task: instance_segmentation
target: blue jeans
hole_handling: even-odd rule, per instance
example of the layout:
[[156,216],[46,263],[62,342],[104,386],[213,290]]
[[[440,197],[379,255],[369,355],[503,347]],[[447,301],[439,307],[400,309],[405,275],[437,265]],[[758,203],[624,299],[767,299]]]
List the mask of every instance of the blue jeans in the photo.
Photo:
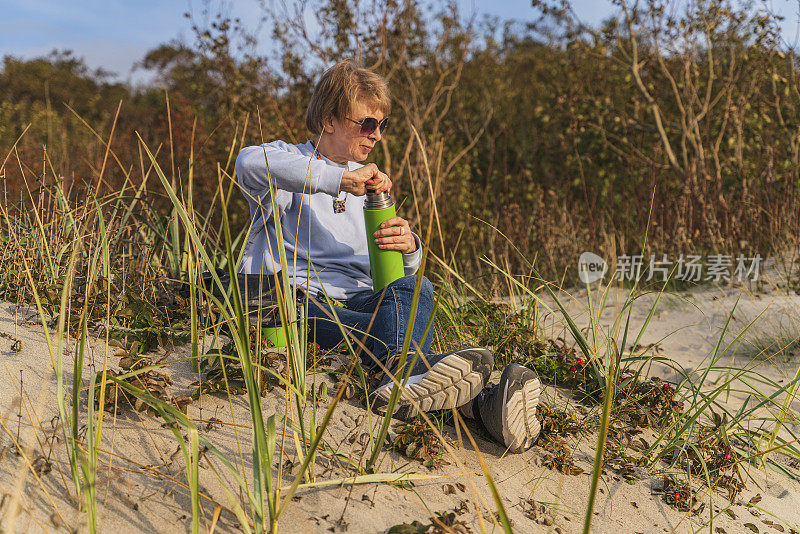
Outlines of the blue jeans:
[[[314,340],[324,349],[333,348],[343,340],[343,335],[338,325],[323,311],[323,307],[336,315],[339,321],[350,330],[357,339],[362,340],[365,334],[369,330],[365,346],[382,363],[402,349],[408,324],[411,317],[411,306],[417,275],[411,275],[398,279],[387,286],[386,290],[375,293],[367,292],[358,295],[342,303],[344,307],[332,306],[322,300],[317,303],[309,301],[308,317],[309,339]],[[414,351],[420,346],[422,354],[428,354],[433,336],[433,323],[424,341],[422,337],[433,309],[434,295],[432,284],[427,278],[423,277],[413,329],[410,351]],[[361,351],[362,363],[367,371],[378,367],[371,357]],[[351,344],[358,352],[358,345],[351,340]]]

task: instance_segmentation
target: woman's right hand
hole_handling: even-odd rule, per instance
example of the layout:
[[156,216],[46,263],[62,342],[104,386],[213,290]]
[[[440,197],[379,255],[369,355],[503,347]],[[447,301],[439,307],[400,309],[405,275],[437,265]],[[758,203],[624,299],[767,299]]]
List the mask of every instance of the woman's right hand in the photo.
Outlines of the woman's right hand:
[[389,191],[391,187],[392,183],[388,175],[380,171],[375,163],[370,163],[353,171],[344,171],[340,184],[340,191],[348,192],[358,196],[364,196],[368,190],[379,192]]

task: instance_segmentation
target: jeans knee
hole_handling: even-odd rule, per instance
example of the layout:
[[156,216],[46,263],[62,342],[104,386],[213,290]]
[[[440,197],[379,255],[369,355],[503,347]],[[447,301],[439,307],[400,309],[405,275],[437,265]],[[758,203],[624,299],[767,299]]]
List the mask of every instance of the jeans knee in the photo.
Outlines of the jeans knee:
[[[417,275],[409,275],[398,279],[390,284],[393,287],[397,290],[406,291],[410,294],[413,294],[417,280]],[[429,279],[425,276],[423,276],[422,283],[420,290],[420,299],[427,299],[431,301],[434,299],[434,291],[433,286]]]
[[404,276],[390,283],[390,286],[399,289],[413,289],[416,283],[416,275],[407,275],[409,276]]

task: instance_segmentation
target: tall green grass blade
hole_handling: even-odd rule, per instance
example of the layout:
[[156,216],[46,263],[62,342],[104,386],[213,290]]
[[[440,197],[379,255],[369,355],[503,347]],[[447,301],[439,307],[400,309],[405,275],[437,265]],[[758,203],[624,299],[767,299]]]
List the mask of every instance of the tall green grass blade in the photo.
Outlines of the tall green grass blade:
[[497,514],[505,534],[512,534],[513,532],[509,518],[504,506],[502,498],[497,488],[490,471],[472,435],[466,429],[463,419],[456,409],[453,409],[454,416],[458,423],[460,428],[463,428],[478,458],[483,473],[488,485],[497,509]]
[[613,402],[615,394],[616,379],[616,364],[619,358],[619,354],[616,350],[616,345],[612,343],[609,348],[613,351],[610,359],[609,378],[606,383],[605,394],[601,416],[590,487],[587,505],[587,510],[584,519],[584,523],[583,534],[590,534],[591,525],[594,513],[594,505],[603,469],[604,455],[610,421]]
[[[235,264],[232,260],[231,237],[227,211],[227,202],[221,202],[226,255],[229,260],[228,267],[232,288],[232,296],[235,323],[234,338],[245,381],[253,426],[253,460],[254,492],[257,502],[257,513],[255,519],[256,531],[263,530],[266,471],[271,470],[271,465],[268,461],[265,427],[261,408],[259,386],[256,382],[250,352],[249,323],[249,316],[243,308]],[[270,513],[270,520],[274,517],[272,513],[271,496],[267,492],[268,509]]]
[[[49,340],[49,333],[45,325],[45,335],[48,339],[48,345],[50,349],[51,360],[56,376],[56,391],[59,414],[63,421],[67,421],[67,412],[64,400],[63,360],[66,323],[68,312],[68,303],[71,297],[78,252],[80,248],[79,243],[74,242],[61,294],[60,308],[56,333],[57,338],[55,352]],[[71,441],[71,436],[66,434],[67,425],[62,425],[65,441],[68,445],[68,452],[73,479],[76,489],[76,494],[80,499],[81,493],[81,486],[77,453],[76,442]],[[46,322],[44,311],[41,307],[35,287],[31,276],[30,281],[33,290],[36,295],[37,304],[43,326]]]
[[[410,345],[419,302],[427,251],[426,246],[417,275],[410,308],[411,310],[399,359],[396,369],[388,369],[390,373],[401,376],[406,369],[405,365]],[[405,381],[401,384],[395,379],[379,432],[365,469],[369,472],[373,469],[382,449],[394,411],[395,406],[399,399]]]
[[[199,498],[199,436],[196,428],[190,428],[188,434],[191,449],[187,461],[187,480],[190,487],[190,494],[192,514],[192,534],[199,534],[199,521],[200,517]],[[183,442],[182,438],[178,441]]]
[[94,430],[94,400],[95,396],[97,375],[92,373],[89,386],[89,401],[87,404],[87,436],[88,441],[86,453],[81,455],[81,468],[83,475],[84,502],[86,507],[87,521],[90,533],[95,534],[97,530],[96,501],[97,463],[97,450],[98,446]]

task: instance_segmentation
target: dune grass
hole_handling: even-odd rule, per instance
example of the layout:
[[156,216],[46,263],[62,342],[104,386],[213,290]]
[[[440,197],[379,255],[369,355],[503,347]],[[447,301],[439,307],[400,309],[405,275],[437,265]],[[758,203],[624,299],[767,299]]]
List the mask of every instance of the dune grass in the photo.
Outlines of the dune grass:
[[[105,411],[109,398],[117,411],[124,397],[153,410],[170,431],[181,454],[192,532],[200,532],[204,520],[203,501],[225,510],[245,532],[278,532],[298,490],[323,487],[407,483],[437,478],[438,474],[394,469],[396,453],[386,446],[393,409],[417,354],[406,335],[387,413],[379,418],[366,411],[367,454],[346,461],[347,476],[322,478],[317,467],[321,456],[338,459],[329,440],[349,381],[368,387],[360,361],[368,332],[349,332],[331,315],[345,335],[340,382],[330,400],[317,392],[303,314],[290,273],[294,258],[281,254],[274,282],[278,294],[277,309],[288,345],[282,356],[285,373],[262,361],[262,330],[251,328],[249,311],[236,286],[220,299],[197,280],[206,271],[222,287],[216,268],[226,268],[235,283],[248,228],[234,235],[228,211],[235,180],[226,166],[219,165],[213,207],[220,212],[218,227],[194,209],[194,165],[191,156],[185,168],[186,183],[162,170],[158,150],[141,143],[140,184],[134,185],[133,171],[116,159],[109,140],[98,138],[125,177],[125,187],[113,192],[94,187],[82,192],[65,190],[57,179],[39,184],[20,205],[0,205],[0,235],[10,246],[4,254],[7,267],[0,275],[1,298],[35,305],[51,356],[64,455],[68,464],[69,493],[85,515],[90,532],[98,531],[98,469],[108,456]],[[734,369],[727,363],[732,347],[753,329],[752,322],[729,338],[728,325],[701,366],[688,373],[667,356],[636,351],[667,287],[657,289],[644,319],[635,329],[630,317],[648,291],[637,285],[622,290],[624,298],[610,321],[600,318],[608,308],[613,287],[587,288],[587,303],[576,302],[564,289],[538,275],[534,259],[526,259],[529,271],[520,276],[485,259],[488,271],[506,285],[514,310],[493,303],[452,265],[427,247],[411,306],[415,308],[426,266],[438,275],[435,344],[443,350],[479,334],[504,357],[497,362],[520,361],[537,369],[545,382],[572,389],[587,414],[582,424],[595,439],[590,488],[583,515],[583,532],[590,532],[605,470],[614,462],[634,460],[654,476],[673,476],[690,483],[692,500],[686,515],[718,497],[708,488],[723,487],[736,494],[742,485],[754,482],[748,467],[766,467],[796,478],[797,473],[776,456],[800,459],[798,437],[787,421],[798,421],[793,406],[800,370],[787,383],[778,383],[763,372],[764,358]],[[169,366],[190,366],[200,375],[207,336],[219,346],[219,326],[207,322],[213,313],[227,326],[234,354],[225,357],[240,366],[245,388],[249,435],[237,429],[238,458],[225,453],[200,429],[203,423],[174,398],[160,394],[149,378]],[[512,526],[501,489],[468,426],[455,411],[451,418],[468,451],[448,441],[436,420],[425,413],[421,417],[427,432],[438,440],[447,459],[469,477],[473,511],[480,531],[526,532],[525,526]],[[625,450],[610,457],[618,425],[635,417],[647,420],[638,426],[655,430],[658,437],[640,451]],[[153,362],[141,353],[172,342],[189,342],[189,357]],[[285,413],[267,413],[262,406],[263,377],[274,382],[287,400]],[[108,356],[111,341],[121,342],[138,363],[121,373],[111,372]],[[105,349],[102,361],[86,361],[92,334],[100,326]],[[651,382],[645,370],[655,364],[671,368],[678,380]],[[156,208],[144,185],[156,180],[169,202]],[[212,481],[222,488],[227,504],[214,502],[201,488]],[[426,245],[439,225],[433,208],[423,221]],[[189,286],[187,302],[173,296],[181,283]],[[707,506],[705,524],[714,524],[714,506]],[[558,329],[567,334],[561,345],[551,341]],[[545,431],[542,440],[567,436],[556,431]],[[730,395],[747,395],[747,402],[730,403]],[[276,220],[279,250],[284,250],[280,222]],[[7,530],[16,516],[5,514],[2,523]],[[225,397],[233,414],[234,393]],[[438,178],[427,175],[430,192]],[[63,355],[73,354],[72,369]],[[477,476],[468,466],[477,462]],[[97,172],[101,183],[105,166]]]

